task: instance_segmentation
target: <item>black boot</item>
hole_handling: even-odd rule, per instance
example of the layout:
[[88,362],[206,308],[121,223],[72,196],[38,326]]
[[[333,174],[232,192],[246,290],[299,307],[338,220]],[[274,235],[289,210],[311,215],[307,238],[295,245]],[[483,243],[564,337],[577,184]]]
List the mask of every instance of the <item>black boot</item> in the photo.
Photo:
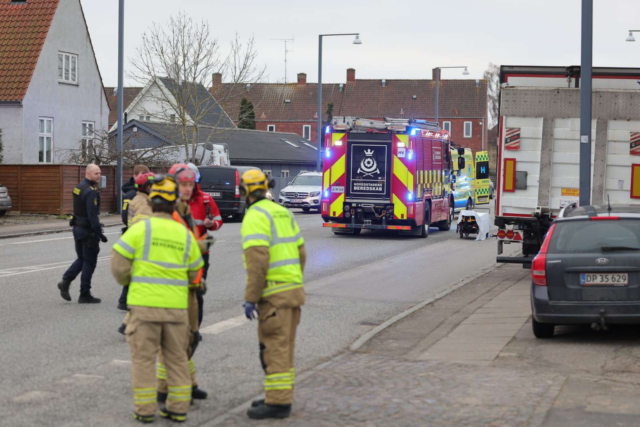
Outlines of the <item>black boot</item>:
[[119,302],[117,308],[122,311],[128,311],[128,307],[126,303],[127,302]]
[[259,400],[254,400],[251,405],[251,407],[257,407],[265,404],[265,399],[257,399]]
[[133,416],[135,420],[145,424],[151,423],[154,421],[154,417],[153,415],[147,416],[137,415],[139,414],[134,413],[134,416]]
[[125,335],[126,325],[127,327],[127,325],[123,323],[118,329],[118,332],[123,335]]
[[250,408],[247,412],[248,417],[252,419],[263,419],[272,418],[281,419],[288,418],[291,413],[291,405],[271,405],[263,404],[258,406]]
[[193,386],[192,391],[192,399],[197,400],[203,400],[207,399],[208,395],[208,393],[207,392],[203,390],[198,388],[198,386]]
[[181,422],[179,423],[186,421],[187,414],[181,414],[175,413],[168,411],[164,405],[163,405],[159,411],[159,415],[163,418],[168,419],[175,422]]
[[71,301],[71,297],[69,293],[69,289],[71,284],[72,283],[68,281],[63,279],[58,283],[58,287],[60,291],[60,294],[63,299],[67,301]]
[[159,392],[157,394],[157,401],[160,403],[165,403],[167,399],[169,393]]
[[81,293],[79,299],[78,298],[78,303],[83,304],[96,304],[101,303],[101,299],[93,297],[90,292],[86,292],[88,293]]

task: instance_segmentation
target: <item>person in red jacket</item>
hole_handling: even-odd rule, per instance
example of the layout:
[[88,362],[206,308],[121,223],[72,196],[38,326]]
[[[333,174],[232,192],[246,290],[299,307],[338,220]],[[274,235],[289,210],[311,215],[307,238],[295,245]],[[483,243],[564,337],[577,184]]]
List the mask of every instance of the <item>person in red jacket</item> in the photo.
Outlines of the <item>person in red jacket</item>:
[[[198,168],[192,163],[188,163],[188,167],[196,174],[196,184],[190,199],[189,203],[193,219],[198,228],[199,234],[203,236],[209,231],[217,231],[222,227],[223,223],[219,209],[213,198],[208,194],[203,192],[200,188],[199,184],[200,176]],[[205,263],[203,271],[203,279],[207,280],[207,275],[210,263],[209,260],[209,252],[205,252],[202,257]],[[199,292],[198,297],[199,314],[198,319],[201,325],[203,316],[203,295]]]

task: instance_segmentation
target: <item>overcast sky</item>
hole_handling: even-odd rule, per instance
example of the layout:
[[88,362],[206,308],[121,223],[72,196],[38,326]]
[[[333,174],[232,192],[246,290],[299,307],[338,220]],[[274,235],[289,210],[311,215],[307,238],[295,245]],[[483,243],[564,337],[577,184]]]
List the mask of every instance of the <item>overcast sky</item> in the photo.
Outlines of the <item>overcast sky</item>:
[[[307,72],[309,82],[317,82],[317,42],[319,33],[361,32],[362,45],[353,45],[350,37],[325,38],[323,62],[323,82],[345,82],[347,67],[357,68],[357,78],[380,79],[430,78],[432,68],[437,66],[468,65],[471,79],[480,78],[488,63],[519,65],[574,65],[580,63],[580,0],[458,0],[454,1],[412,0],[397,1],[367,0],[325,0],[318,2],[295,0],[126,0],[125,35],[125,58],[127,63],[140,43],[142,33],[154,22],[163,23],[182,10],[194,18],[207,20],[219,41],[226,47],[237,31],[242,38],[255,37],[259,54],[259,62],[267,66],[267,82],[280,82],[284,81],[284,43],[273,39],[294,38],[288,57],[288,81],[294,81],[297,72]],[[640,29],[640,0],[595,0],[594,23],[594,66],[640,66],[640,32],[636,43],[625,43],[628,29]],[[117,86],[117,45],[118,1],[81,0],[83,5],[105,86]],[[443,78],[452,79],[463,78],[460,70],[443,71]]]

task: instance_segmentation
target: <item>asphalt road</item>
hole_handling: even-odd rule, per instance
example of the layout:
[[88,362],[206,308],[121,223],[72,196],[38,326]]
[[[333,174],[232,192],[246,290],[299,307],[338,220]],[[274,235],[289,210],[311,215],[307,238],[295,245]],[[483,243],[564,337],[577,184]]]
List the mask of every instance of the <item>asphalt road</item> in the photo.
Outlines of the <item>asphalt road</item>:
[[[115,308],[121,288],[111,278],[108,261],[112,243],[120,236],[115,227],[108,230],[110,242],[102,247],[93,283],[93,294],[104,299],[101,305],[88,306],[65,302],[59,296],[56,284],[75,257],[71,235],[65,234],[0,240],[0,414],[0,426],[118,426],[131,424],[130,357],[124,338],[116,332],[124,314]],[[341,352],[360,336],[387,319],[461,281],[495,261],[495,241],[460,240],[454,231],[444,232],[432,229],[428,240],[376,232],[364,232],[359,236],[337,236],[321,226],[321,218],[316,214],[296,214],[310,256],[304,278],[308,297],[298,335],[296,366],[301,373]],[[218,242],[213,250],[208,293],[205,297],[204,339],[195,357],[201,387],[210,392],[210,398],[193,406],[187,425],[199,425],[221,414],[261,392],[262,371],[259,365],[256,325],[243,320],[244,275],[238,223],[227,223],[216,235]],[[77,299],[79,282],[72,284],[72,296]]]

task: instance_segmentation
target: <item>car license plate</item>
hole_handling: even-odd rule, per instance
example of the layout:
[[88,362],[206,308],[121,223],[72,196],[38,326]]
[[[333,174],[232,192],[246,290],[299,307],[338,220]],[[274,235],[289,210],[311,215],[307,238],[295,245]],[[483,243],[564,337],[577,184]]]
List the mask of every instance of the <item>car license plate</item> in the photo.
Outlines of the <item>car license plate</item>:
[[586,286],[596,285],[613,286],[624,286],[628,285],[628,273],[605,273],[601,274],[591,273],[582,273],[580,279],[581,285]]
[[292,199],[291,202],[297,204],[305,203],[304,202],[304,200],[300,199]]
[[219,197],[217,198],[221,197],[221,193],[219,192],[211,192],[213,193],[208,193],[213,197]]

